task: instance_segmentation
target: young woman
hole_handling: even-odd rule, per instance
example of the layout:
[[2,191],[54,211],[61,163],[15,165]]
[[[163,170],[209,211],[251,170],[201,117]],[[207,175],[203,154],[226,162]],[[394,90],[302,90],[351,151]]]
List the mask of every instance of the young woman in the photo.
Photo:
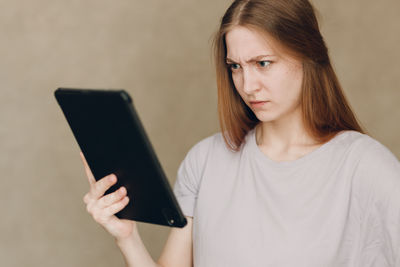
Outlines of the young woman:
[[124,188],[105,196],[105,191],[118,179],[113,174],[96,182],[85,163],[91,189],[84,199],[93,218],[114,236],[129,266],[196,267],[290,266],[309,267],[400,266],[400,163],[389,150],[362,130],[344,96],[329,59],[328,52],[320,32],[313,8],[307,0],[237,0],[226,10],[214,43],[217,74],[220,122],[222,131],[201,141],[190,150],[179,169],[174,191],[189,224],[182,229],[172,229],[160,259],[154,263],[141,241],[135,222],[117,219],[114,215],[129,202]]

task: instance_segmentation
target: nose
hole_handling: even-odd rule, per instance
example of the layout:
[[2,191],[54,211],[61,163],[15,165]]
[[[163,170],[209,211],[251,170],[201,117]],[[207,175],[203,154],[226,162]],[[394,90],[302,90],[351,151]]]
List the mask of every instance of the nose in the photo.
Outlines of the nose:
[[255,91],[259,90],[259,82],[257,76],[251,69],[252,68],[246,68],[248,69],[243,69],[243,74],[242,81],[243,91],[247,94],[251,94]]

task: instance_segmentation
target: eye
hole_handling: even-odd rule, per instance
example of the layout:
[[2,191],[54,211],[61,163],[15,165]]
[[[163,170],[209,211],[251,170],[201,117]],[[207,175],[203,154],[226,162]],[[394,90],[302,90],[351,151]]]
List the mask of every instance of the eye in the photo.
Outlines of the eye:
[[273,62],[266,60],[262,60],[264,61],[258,61],[257,64],[261,67],[266,67],[272,63]]
[[232,71],[237,70],[240,68],[240,65],[236,63],[230,63],[232,64],[228,64],[228,66]]

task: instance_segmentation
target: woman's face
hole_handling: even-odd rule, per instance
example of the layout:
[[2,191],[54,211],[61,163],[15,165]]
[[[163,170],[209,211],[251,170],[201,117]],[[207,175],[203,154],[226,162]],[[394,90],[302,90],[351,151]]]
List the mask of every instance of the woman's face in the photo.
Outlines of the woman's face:
[[227,56],[226,61],[232,72],[232,78],[236,89],[244,101],[261,122],[270,122],[288,118],[297,112],[301,111],[299,103],[303,76],[303,71],[301,62],[281,52],[277,53],[273,48],[277,47],[272,38],[257,31],[241,26],[235,26],[226,34]]

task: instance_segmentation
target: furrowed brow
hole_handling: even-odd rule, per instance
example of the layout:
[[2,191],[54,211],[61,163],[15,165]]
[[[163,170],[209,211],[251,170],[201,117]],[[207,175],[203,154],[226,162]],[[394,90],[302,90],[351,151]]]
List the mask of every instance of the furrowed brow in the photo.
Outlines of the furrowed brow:
[[[258,61],[266,57],[269,57],[273,55],[260,55],[255,57],[254,57],[246,61],[246,63],[248,63]],[[226,60],[227,63],[236,63],[235,61],[227,57]]]
[[226,62],[229,63],[237,63],[235,61],[229,58],[226,58]]

